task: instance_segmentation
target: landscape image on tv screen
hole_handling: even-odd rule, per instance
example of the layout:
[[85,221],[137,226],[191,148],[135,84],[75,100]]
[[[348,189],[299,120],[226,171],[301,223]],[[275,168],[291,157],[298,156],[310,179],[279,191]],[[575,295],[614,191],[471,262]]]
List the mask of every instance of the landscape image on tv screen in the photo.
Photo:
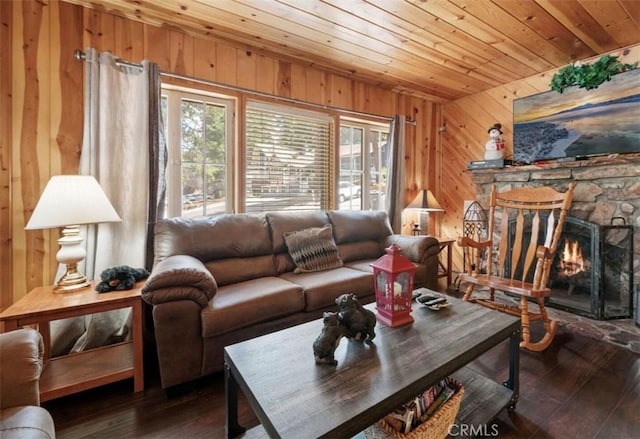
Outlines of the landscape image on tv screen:
[[528,163],[570,157],[586,157],[619,153],[640,152],[640,68],[615,75],[611,79],[592,91],[575,86],[565,89],[563,93],[552,91],[514,100],[514,129],[514,158],[516,162]]

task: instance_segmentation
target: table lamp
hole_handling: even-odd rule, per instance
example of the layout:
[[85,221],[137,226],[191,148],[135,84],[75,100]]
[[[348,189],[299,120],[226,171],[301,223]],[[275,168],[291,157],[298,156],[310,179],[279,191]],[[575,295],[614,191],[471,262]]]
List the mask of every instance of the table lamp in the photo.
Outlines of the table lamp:
[[63,227],[59,241],[60,248],[56,255],[58,263],[66,265],[66,272],[54,286],[55,291],[75,291],[89,286],[91,282],[77,269],[77,264],[85,258],[86,254],[85,248],[82,244],[83,239],[80,235],[80,225],[110,222],[120,222],[121,220],[95,178],[88,175],[54,175],[47,184],[24,230],[45,229]]
[[[405,209],[419,211],[421,216],[422,213],[437,212],[443,212],[444,210],[436,199],[432,192],[430,190],[422,189],[417,195],[411,203],[405,207]],[[414,223],[412,227],[412,233],[415,235],[419,235],[422,229],[420,225],[421,221]]]

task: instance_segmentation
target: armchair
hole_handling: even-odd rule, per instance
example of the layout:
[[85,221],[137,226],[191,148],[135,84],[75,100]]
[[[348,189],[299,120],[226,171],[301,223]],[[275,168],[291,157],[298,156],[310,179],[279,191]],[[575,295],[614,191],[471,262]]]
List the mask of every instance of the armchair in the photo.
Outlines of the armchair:
[[40,406],[39,385],[39,379],[43,369],[43,356],[44,350],[43,341],[40,333],[33,329],[20,329],[0,334],[0,436],[4,439],[55,439],[54,421],[48,411]]

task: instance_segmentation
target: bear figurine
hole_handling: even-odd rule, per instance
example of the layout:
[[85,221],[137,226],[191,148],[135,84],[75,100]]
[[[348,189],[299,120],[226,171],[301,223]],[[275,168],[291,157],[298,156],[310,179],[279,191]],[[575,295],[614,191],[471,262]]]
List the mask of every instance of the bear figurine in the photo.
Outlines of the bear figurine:
[[134,268],[124,265],[105,269],[101,274],[101,281],[97,284],[95,290],[101,293],[112,291],[116,291],[129,290],[133,288],[136,282],[148,278],[150,274],[145,268]]
[[337,361],[334,357],[334,353],[338,346],[340,341],[343,336],[343,328],[339,325],[338,318],[338,314],[335,312],[325,312],[323,315],[323,323],[324,325],[321,332],[313,344],[313,350],[315,358],[315,362],[318,364],[324,364],[337,365]]
[[339,308],[338,319],[340,323],[344,328],[345,336],[351,340],[362,341],[371,341],[375,336],[374,328],[376,324],[376,318],[374,312],[364,308],[358,301],[356,295],[351,293],[341,294],[335,301]]

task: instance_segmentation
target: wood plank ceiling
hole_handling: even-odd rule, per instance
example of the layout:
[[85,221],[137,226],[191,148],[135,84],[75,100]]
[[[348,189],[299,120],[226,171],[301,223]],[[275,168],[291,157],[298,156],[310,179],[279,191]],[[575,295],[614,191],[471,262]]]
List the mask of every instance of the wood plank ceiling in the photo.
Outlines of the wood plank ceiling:
[[636,0],[65,0],[91,8],[96,8],[145,23],[178,29],[192,35],[226,41],[247,49],[322,68],[398,91],[420,96],[436,102],[445,102],[563,66],[569,63],[640,43],[640,1]]

